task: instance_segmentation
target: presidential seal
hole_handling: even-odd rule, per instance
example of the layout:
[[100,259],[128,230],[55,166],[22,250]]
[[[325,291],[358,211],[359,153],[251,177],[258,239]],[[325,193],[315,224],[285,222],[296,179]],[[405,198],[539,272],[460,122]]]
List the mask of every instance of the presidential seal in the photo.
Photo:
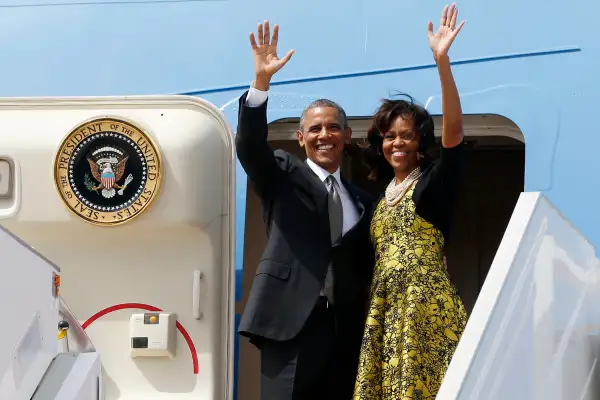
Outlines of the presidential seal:
[[157,146],[150,137],[132,123],[113,118],[99,118],[82,124],[69,133],[61,144],[54,163],[54,176],[55,184],[62,199],[68,208],[81,218],[90,223],[108,226],[122,224],[141,214],[156,197],[162,180],[161,169],[161,155]]

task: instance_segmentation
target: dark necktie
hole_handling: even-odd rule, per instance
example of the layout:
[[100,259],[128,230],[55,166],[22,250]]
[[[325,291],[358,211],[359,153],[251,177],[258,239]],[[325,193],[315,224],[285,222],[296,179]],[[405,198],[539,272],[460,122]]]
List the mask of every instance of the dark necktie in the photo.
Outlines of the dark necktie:
[[333,175],[329,175],[325,182],[329,195],[328,208],[331,238],[332,244],[337,242],[342,235],[343,221],[343,209],[341,199],[339,193],[339,186],[336,179]]
[[[339,193],[339,186],[337,181],[333,175],[329,175],[325,181],[329,196],[328,197],[328,210],[332,245],[336,243],[342,236],[343,222],[343,209],[341,199]],[[324,293],[330,303],[334,304],[333,297],[334,276],[333,278],[332,264],[330,264],[325,278],[324,287]]]

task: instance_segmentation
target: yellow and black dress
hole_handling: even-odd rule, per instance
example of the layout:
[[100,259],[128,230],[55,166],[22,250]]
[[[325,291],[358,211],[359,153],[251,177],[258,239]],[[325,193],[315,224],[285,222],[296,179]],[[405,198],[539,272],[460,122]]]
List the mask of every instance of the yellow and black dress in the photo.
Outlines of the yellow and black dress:
[[430,400],[435,398],[467,320],[467,316],[457,290],[451,282],[444,264],[443,250],[459,185],[464,148],[462,144],[453,148],[442,148],[440,157],[424,171],[419,180],[394,207],[389,207],[384,196],[375,208],[371,224],[371,235],[376,254],[376,262],[371,291],[370,305],[364,333],[353,400]]

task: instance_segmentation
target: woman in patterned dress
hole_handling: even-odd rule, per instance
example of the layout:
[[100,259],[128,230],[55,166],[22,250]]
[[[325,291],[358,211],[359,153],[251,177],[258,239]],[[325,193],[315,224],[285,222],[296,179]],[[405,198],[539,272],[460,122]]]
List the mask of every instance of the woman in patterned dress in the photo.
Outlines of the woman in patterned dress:
[[449,278],[445,265],[443,251],[460,182],[464,147],[462,113],[459,96],[451,71],[448,50],[464,23],[456,26],[458,10],[454,4],[443,9],[439,30],[433,34],[433,24],[429,22],[429,41],[441,80],[443,121],[441,146],[437,160],[430,155],[435,144],[433,119],[424,108],[406,100],[385,100],[375,116],[368,137],[367,154],[373,177],[383,178],[389,172],[391,181],[375,209],[371,225],[371,234],[376,253],[376,265],[372,284],[370,306],[365,328],[353,400],[419,400],[435,398],[467,320],[463,304]]

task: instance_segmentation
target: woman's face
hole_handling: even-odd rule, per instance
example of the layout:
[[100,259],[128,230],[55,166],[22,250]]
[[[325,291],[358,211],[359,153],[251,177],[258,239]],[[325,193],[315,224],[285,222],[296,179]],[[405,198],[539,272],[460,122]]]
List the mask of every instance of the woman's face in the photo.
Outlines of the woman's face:
[[396,177],[402,178],[409,174],[418,164],[418,146],[419,148],[418,134],[413,131],[413,121],[398,116],[392,123],[387,132],[383,132],[383,140],[382,147],[384,156],[389,163],[393,167]]

